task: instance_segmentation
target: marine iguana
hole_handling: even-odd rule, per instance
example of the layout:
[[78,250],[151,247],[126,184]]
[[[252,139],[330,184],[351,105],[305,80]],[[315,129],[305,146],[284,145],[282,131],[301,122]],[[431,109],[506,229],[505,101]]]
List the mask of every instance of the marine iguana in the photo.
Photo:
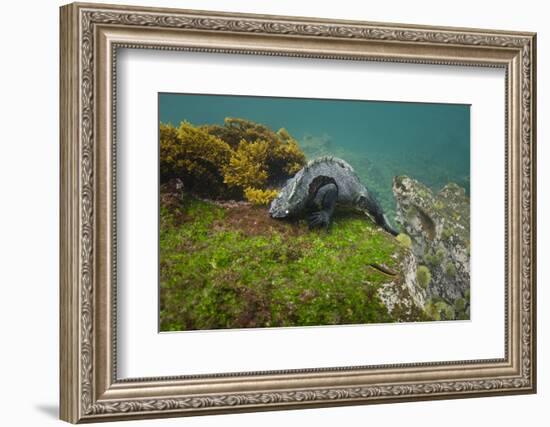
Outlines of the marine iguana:
[[309,211],[308,224],[310,228],[321,227],[328,227],[331,222],[334,210],[337,205],[347,206],[363,212],[372,218],[374,222],[393,235],[398,235],[397,231],[390,225],[381,207],[373,195],[360,181],[356,173],[348,163],[341,159],[333,157],[321,157],[311,161],[294,176],[288,180],[270,206],[269,213],[272,218],[283,218],[296,216]]

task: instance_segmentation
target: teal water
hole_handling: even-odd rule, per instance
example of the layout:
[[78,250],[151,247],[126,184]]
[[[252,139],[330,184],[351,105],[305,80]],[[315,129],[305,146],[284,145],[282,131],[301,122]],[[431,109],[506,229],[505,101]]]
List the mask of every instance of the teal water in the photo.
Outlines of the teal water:
[[451,181],[463,187],[469,195],[470,187],[470,106],[462,104],[443,104],[286,98],[242,96],[175,94],[161,93],[159,97],[159,121],[176,125],[185,120],[195,125],[208,124],[223,124],[224,117],[237,117],[261,123],[275,130],[285,128],[297,140],[309,159],[324,155],[333,155],[344,159],[352,165],[365,185],[376,195],[392,222],[395,210],[395,204],[391,188],[393,175],[409,175],[436,191]]

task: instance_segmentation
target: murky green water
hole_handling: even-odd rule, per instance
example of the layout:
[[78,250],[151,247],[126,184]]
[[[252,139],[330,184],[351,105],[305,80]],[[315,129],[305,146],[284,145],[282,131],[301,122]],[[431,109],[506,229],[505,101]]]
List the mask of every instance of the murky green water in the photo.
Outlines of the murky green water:
[[353,166],[363,182],[377,197],[393,223],[395,207],[391,186],[393,175],[407,175],[420,181],[436,191],[451,181],[465,188],[468,194],[470,189],[470,105],[307,99],[260,97],[172,94],[159,94],[159,121],[176,125],[185,120],[195,125],[218,123],[223,124],[224,117],[238,117],[264,124],[275,130],[285,127],[292,136],[298,140],[308,159],[323,155],[333,155],[344,159]]

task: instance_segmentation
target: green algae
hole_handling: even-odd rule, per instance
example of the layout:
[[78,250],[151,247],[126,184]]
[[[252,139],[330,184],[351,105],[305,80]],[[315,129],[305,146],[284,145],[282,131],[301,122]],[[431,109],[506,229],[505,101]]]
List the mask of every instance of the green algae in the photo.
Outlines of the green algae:
[[[285,222],[269,219],[265,207],[224,207],[188,196],[167,203],[161,196],[160,223],[160,331],[207,329],[378,323],[397,321],[388,312],[377,292],[381,285],[388,282],[388,276],[370,266],[377,263],[397,270],[400,258],[407,249],[394,238],[361,215],[345,211],[336,214],[330,230],[308,231],[305,221]],[[239,222],[234,209],[241,209],[253,218],[246,221]],[[254,228],[255,222],[262,222],[261,227]]]

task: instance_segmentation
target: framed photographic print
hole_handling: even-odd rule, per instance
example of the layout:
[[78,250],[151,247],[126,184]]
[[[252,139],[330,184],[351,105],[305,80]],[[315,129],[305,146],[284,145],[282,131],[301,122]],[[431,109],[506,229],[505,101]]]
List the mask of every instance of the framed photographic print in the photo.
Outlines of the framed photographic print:
[[72,423],[83,422],[526,393],[536,391],[536,331],[535,34],[528,33],[88,4],[73,4],[61,7],[61,304],[61,418]]

